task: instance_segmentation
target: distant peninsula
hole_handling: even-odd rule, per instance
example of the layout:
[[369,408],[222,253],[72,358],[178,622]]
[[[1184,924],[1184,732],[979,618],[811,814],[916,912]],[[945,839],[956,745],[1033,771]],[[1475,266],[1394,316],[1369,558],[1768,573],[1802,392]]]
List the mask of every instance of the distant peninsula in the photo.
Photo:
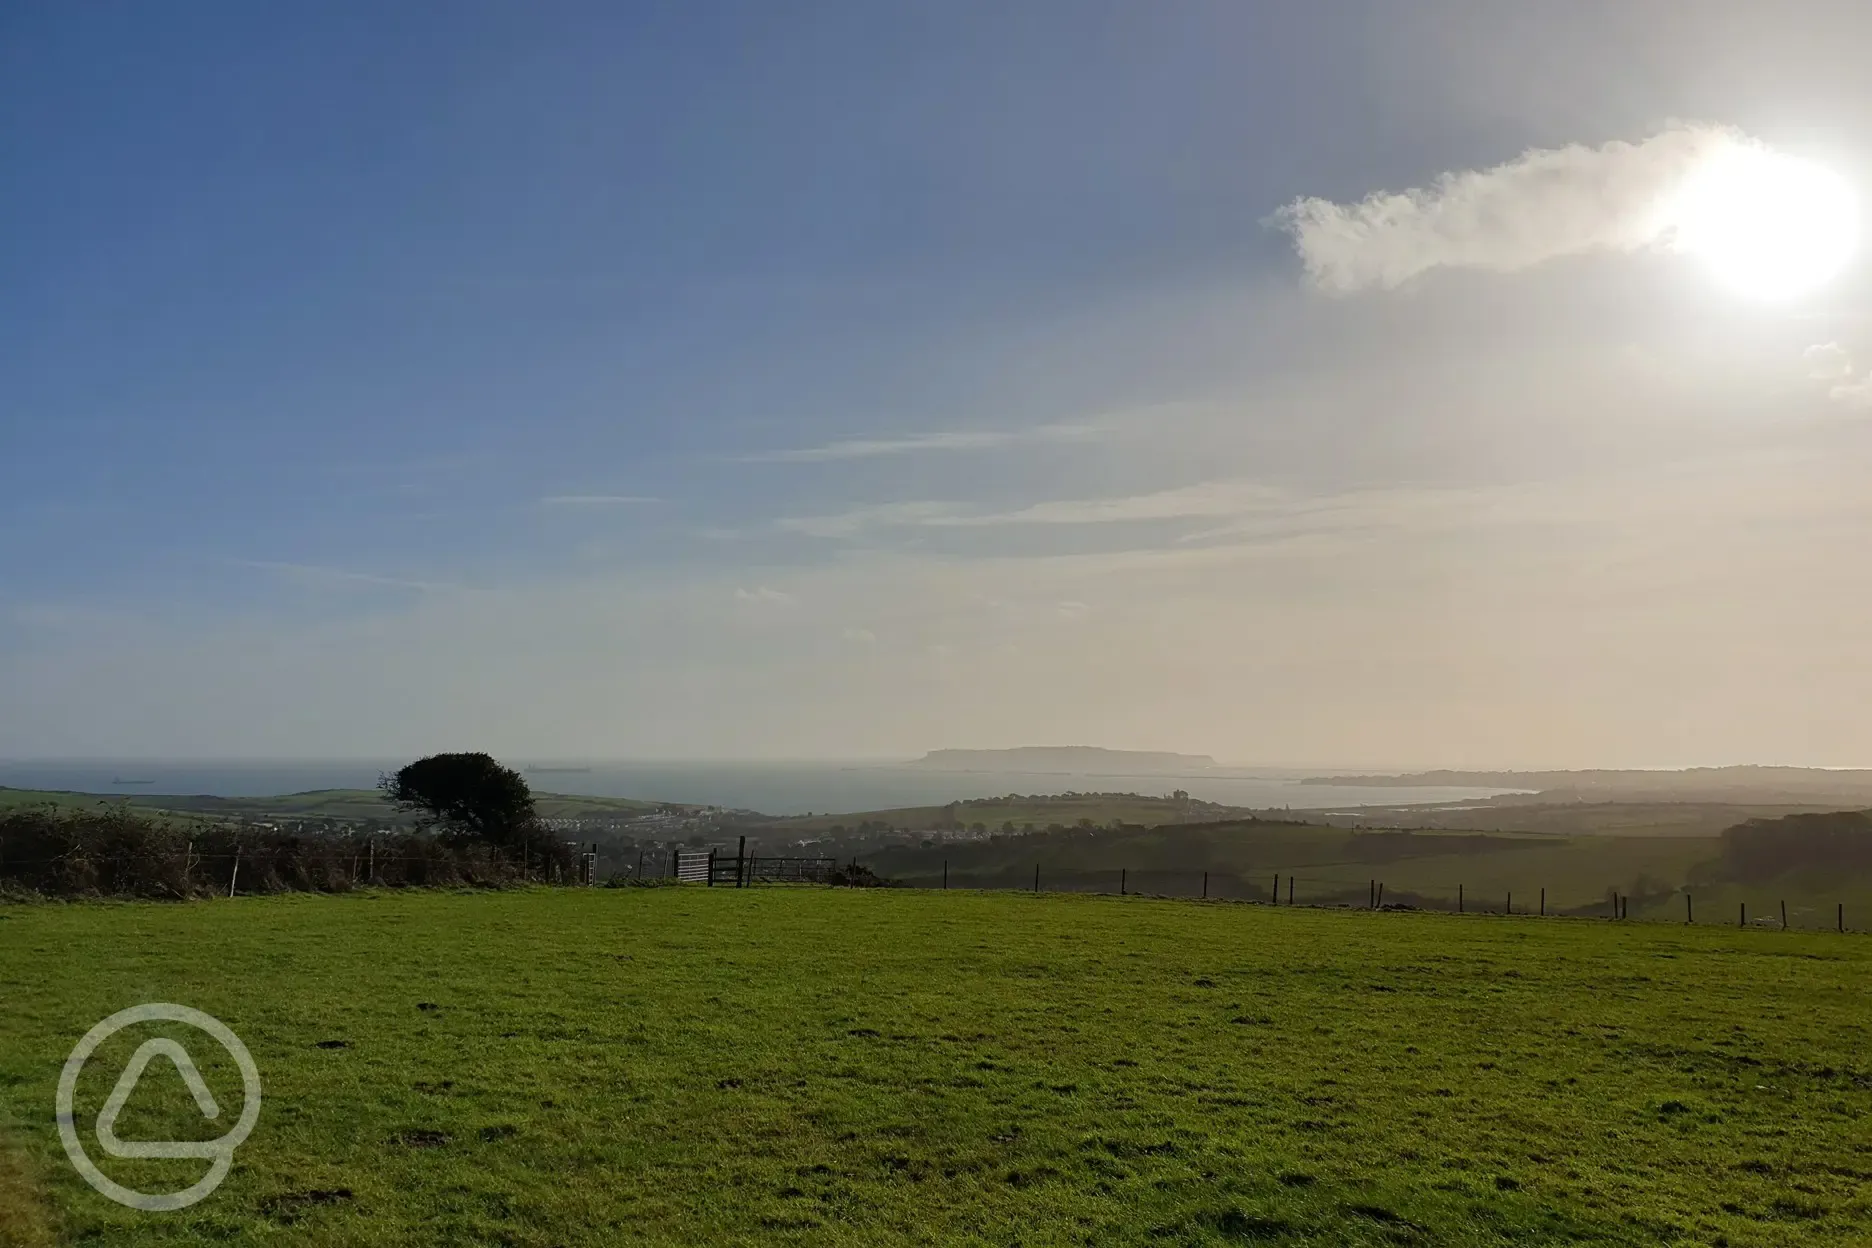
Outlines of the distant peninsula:
[[1173,774],[1217,768],[1211,756],[1158,752],[1118,750],[1086,746],[1029,746],[1004,749],[943,749],[930,751],[913,765],[941,770],[1123,775],[1130,774]]

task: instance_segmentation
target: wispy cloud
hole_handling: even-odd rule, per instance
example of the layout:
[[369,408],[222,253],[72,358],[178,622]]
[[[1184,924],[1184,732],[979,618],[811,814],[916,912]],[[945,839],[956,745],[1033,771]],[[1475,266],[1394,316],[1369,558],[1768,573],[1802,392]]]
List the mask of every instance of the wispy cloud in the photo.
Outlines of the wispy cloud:
[[368,585],[412,590],[422,592],[447,592],[460,588],[451,584],[379,575],[325,566],[278,561],[240,559],[231,561],[235,565],[270,572],[301,584],[312,586]]
[[1636,143],[1615,141],[1595,147],[1574,144],[1556,149],[1532,149],[1512,161],[1486,169],[1444,173],[1429,188],[1375,192],[1355,203],[1337,203],[1321,198],[1299,198],[1277,212],[1272,221],[1291,235],[1312,283],[1333,295],[1396,286],[1439,266],[1510,272],[1561,257],[1607,251],[1633,252],[1667,242],[1678,224],[1673,218],[1673,198],[1705,162],[1729,151],[1759,147],[1737,131],[1711,126],[1678,126]]
[[742,457],[744,462],[795,463],[838,461],[930,452],[972,452],[1025,444],[1067,441],[1086,438],[1098,431],[1094,425],[1051,424],[1020,430],[954,430],[879,439],[857,439],[837,441],[819,446],[759,453]]
[[774,523],[778,529],[807,536],[830,539],[854,537],[868,530],[939,522],[960,514],[960,504],[931,501],[883,504],[854,508],[843,512],[814,516],[782,518]]
[[548,496],[537,500],[541,506],[554,507],[595,508],[655,503],[660,500],[648,496],[613,494],[569,494]]
[[737,588],[734,592],[734,596],[737,601],[761,606],[788,607],[797,605],[800,599],[794,594],[764,586],[753,589]]
[[871,530],[898,527],[933,527],[966,528],[1023,525],[1083,525],[1228,517],[1253,507],[1266,505],[1282,497],[1279,491],[1255,481],[1219,480],[1151,492],[1113,497],[1046,501],[1010,510],[978,512],[954,502],[926,501],[880,504],[828,515],[788,518],[775,522],[782,530],[829,539],[854,537]]

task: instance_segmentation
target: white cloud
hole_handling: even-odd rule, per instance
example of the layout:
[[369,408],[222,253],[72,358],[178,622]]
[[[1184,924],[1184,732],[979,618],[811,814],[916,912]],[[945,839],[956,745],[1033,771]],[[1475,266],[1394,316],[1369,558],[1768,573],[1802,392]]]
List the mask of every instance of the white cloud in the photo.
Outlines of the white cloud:
[[1872,408],[1872,372],[1856,381],[1843,381],[1833,387],[1829,393],[1831,398],[1850,406]]
[[1834,342],[1809,346],[1802,354],[1807,364],[1809,377],[1815,380],[1828,381],[1839,381],[1851,375],[1853,368],[1851,354]]
[[1429,188],[1374,192],[1357,203],[1342,204],[1319,198],[1300,198],[1275,213],[1274,223],[1291,234],[1313,284],[1329,293],[1346,294],[1373,287],[1393,288],[1430,269],[1444,266],[1510,272],[1561,257],[1606,251],[1632,252],[1668,242],[1674,227],[1672,201],[1689,176],[1714,155],[1753,142],[1730,128],[1680,125],[1636,143],[1613,141],[1594,148],[1575,143],[1558,149],[1531,149],[1516,159],[1487,169],[1445,173]]
[[1019,444],[1064,441],[1084,438],[1095,432],[1095,426],[1052,424],[1021,430],[956,430],[883,439],[858,439],[838,441],[820,446],[777,451],[746,456],[743,462],[812,462],[837,461],[933,451],[963,452],[993,449]]

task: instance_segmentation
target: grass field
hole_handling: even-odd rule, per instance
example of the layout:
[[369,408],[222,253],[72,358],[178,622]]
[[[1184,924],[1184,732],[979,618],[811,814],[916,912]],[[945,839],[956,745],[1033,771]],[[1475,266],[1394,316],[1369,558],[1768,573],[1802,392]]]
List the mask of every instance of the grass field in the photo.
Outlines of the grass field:
[[[405,1244],[822,1243],[1425,1245],[1563,1244],[1850,1245],[1871,1243],[1872,938],[1646,924],[1309,910],[1080,896],[865,890],[667,888],[282,896],[196,904],[38,904],[0,908],[0,1234],[20,1242]],[[106,1014],[147,1000],[192,1004],[229,1023],[253,1052],[265,1083],[265,1107],[226,1184],[199,1206],[172,1214],[133,1213],[92,1193],[66,1164],[51,1122],[57,1072],[76,1039]],[[124,1139],[218,1135],[159,1062],[119,1120]],[[142,1031],[108,1041],[80,1080],[78,1122],[87,1129]],[[113,1178],[176,1189],[200,1177],[203,1162],[106,1160]],[[180,1031],[224,1107],[240,1105],[238,1084],[203,1036]]]

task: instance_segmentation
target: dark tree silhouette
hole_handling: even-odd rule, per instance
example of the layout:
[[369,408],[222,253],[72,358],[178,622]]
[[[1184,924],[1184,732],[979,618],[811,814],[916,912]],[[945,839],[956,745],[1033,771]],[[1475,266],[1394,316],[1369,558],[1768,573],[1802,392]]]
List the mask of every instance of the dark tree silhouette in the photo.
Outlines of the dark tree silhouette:
[[478,841],[524,853],[539,837],[531,792],[523,776],[484,753],[451,753],[428,756],[381,778],[378,786],[386,798],[403,810],[422,811],[452,843]]

